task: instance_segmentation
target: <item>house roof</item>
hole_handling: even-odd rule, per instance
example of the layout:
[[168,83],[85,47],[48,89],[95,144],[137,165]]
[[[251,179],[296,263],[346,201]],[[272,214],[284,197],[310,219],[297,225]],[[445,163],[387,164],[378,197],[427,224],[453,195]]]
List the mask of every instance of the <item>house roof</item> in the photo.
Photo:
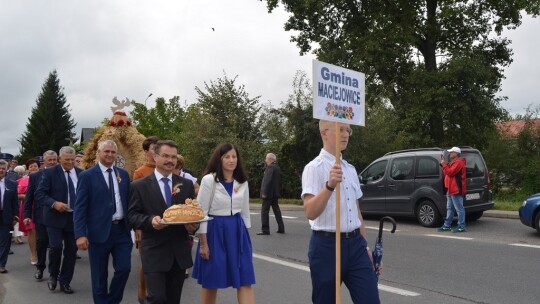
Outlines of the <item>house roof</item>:
[[86,143],[90,141],[94,135],[94,128],[83,128],[81,129],[81,133],[80,142],[82,143]]
[[[514,138],[518,136],[522,132],[525,127],[528,120],[513,120],[511,121],[501,122],[496,125],[499,131],[503,137],[508,138]],[[534,129],[540,129],[540,119],[533,119],[529,121],[531,122]]]

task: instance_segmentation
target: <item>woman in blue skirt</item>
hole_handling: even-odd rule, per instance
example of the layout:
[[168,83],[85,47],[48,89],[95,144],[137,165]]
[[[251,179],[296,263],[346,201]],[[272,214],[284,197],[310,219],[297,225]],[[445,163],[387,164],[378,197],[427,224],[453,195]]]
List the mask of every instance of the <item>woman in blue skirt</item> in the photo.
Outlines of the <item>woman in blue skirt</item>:
[[252,286],[255,282],[251,242],[247,228],[251,227],[249,208],[249,191],[247,177],[237,148],[231,144],[222,144],[215,149],[205,169],[198,194],[197,199],[207,215],[213,217],[213,220],[201,224],[199,230],[199,244],[193,270],[193,276],[202,286],[202,303],[207,304],[217,303],[217,289],[230,287],[237,288],[238,304],[251,304],[255,302]]

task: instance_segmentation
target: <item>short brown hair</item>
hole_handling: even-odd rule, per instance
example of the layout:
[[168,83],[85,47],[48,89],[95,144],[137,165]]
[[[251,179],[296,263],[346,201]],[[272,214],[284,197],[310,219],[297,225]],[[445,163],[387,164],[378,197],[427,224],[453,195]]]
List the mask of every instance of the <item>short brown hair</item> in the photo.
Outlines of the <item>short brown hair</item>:
[[160,154],[160,150],[163,145],[170,146],[168,147],[176,148],[178,151],[178,145],[172,140],[158,140],[155,145],[154,150],[155,154]]
[[156,136],[149,136],[143,141],[142,146],[144,151],[148,151],[150,147],[152,144],[156,144],[160,139]]

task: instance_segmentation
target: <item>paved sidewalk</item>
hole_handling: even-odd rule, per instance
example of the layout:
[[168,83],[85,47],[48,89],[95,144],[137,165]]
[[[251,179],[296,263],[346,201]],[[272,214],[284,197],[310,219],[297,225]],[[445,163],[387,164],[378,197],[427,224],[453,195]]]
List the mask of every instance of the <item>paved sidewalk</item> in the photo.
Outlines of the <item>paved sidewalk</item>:
[[[484,211],[484,215],[482,216],[489,217],[502,218],[515,219],[519,219],[519,216],[518,211],[512,211],[492,210],[487,210],[489,211]],[[303,210],[303,206],[299,205],[287,204],[279,204],[282,211],[301,211]],[[261,209],[261,205],[259,204],[250,204],[250,209],[253,210],[259,210]]]

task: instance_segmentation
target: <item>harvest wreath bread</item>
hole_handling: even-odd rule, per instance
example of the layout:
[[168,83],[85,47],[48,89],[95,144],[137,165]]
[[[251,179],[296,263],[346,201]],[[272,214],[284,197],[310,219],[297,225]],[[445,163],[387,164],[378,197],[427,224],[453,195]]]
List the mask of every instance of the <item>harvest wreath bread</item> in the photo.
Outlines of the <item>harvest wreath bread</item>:
[[185,202],[185,204],[181,204],[173,205],[164,211],[163,218],[163,222],[181,222],[196,221],[204,219],[205,215],[203,209],[199,205],[198,201],[194,199],[193,200],[188,198]]

